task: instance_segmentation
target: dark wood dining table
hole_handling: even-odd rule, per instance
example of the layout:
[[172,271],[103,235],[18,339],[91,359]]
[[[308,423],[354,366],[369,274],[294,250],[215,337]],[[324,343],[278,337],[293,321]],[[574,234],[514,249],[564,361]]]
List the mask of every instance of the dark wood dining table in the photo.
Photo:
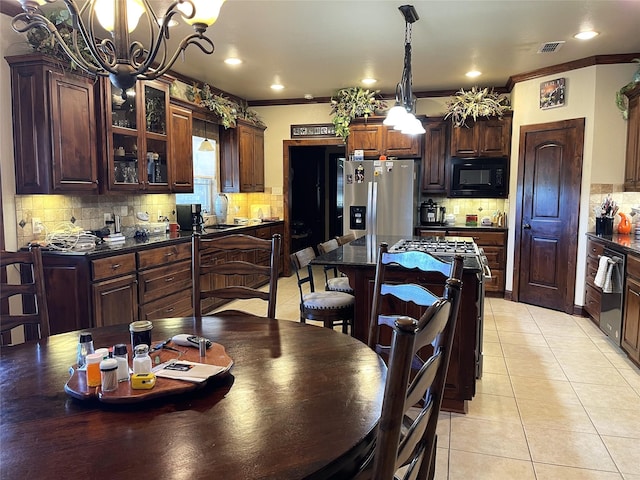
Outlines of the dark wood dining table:
[[[182,318],[153,320],[153,342],[159,342],[181,333],[194,333],[221,344],[235,363],[227,375],[211,378],[204,386],[190,392],[129,404],[103,403],[97,399],[79,400],[66,394],[64,388],[75,360],[79,331],[71,332],[0,350],[0,473],[2,478],[149,478],[222,479],[226,480],[331,478],[339,471],[350,466],[371,451],[382,402],[386,372],[385,364],[371,349],[354,338],[329,329],[282,320],[271,320],[259,317],[237,318],[222,313],[200,319]],[[90,329],[96,348],[130,342],[127,324]]]

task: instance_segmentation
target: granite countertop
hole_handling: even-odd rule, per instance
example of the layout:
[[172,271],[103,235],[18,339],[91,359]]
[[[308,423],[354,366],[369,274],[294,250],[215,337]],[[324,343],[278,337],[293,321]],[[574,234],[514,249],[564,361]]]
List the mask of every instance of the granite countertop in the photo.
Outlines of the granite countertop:
[[[345,265],[369,267],[375,267],[377,259],[377,249],[381,242],[386,242],[390,247],[399,241],[407,238],[400,236],[374,236],[366,235],[316,258],[312,263],[323,265]],[[464,256],[464,270],[482,271],[479,260],[477,256]],[[449,261],[451,257],[442,256],[445,261]],[[428,237],[412,237],[415,239],[424,239]],[[469,237],[446,237],[460,239]]]
[[[156,235],[150,235],[139,238],[126,238],[124,242],[111,243],[103,242],[97,245],[92,250],[64,251],[43,247],[43,255],[62,255],[85,256],[96,258],[109,256],[115,253],[129,253],[145,249],[172,245],[191,241],[192,231],[179,231]],[[272,221],[246,225],[230,225],[210,227],[205,227],[202,233],[203,236],[209,237],[223,234],[240,233],[253,228],[282,224],[282,221]]]
[[613,234],[609,236],[603,236],[597,235],[590,231],[587,236],[597,241],[605,243],[607,247],[624,254],[640,255],[640,237],[633,234]]

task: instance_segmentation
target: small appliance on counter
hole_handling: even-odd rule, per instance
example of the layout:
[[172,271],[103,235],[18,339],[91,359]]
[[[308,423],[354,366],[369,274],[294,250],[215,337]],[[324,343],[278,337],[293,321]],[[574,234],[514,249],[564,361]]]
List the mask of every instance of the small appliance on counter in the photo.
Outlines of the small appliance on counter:
[[423,202],[420,206],[420,225],[443,225],[445,221],[445,214],[446,210],[444,206],[441,206],[436,203],[434,203],[432,199],[427,200],[429,201]]
[[201,204],[176,204],[176,212],[177,222],[179,225],[181,231],[201,231],[204,221],[202,214]]

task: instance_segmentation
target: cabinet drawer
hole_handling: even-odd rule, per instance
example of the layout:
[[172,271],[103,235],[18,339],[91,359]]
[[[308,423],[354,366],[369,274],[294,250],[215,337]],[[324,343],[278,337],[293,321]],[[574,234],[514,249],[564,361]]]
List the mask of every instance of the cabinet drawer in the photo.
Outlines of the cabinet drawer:
[[137,253],[138,259],[138,268],[141,269],[152,267],[187,259],[191,260],[191,243],[188,242],[141,251]]
[[255,232],[255,236],[258,238],[265,239],[269,239],[271,238],[270,229],[269,227],[264,227],[260,228],[257,228]]
[[505,234],[502,232],[483,232],[471,230],[447,230],[447,236],[455,236],[472,237],[475,243],[479,246],[485,246],[489,245],[504,246],[505,242]]
[[191,263],[189,259],[165,266],[139,272],[138,277],[138,289],[139,303],[144,304],[149,302],[172,294],[179,291],[187,289],[190,291],[192,283],[191,268]]
[[484,280],[485,292],[504,292],[504,270],[498,269],[491,269],[492,278]]
[[601,301],[601,294],[599,290],[588,284],[587,283],[585,294],[585,305],[584,307],[587,312],[598,324],[600,319]]
[[598,242],[591,239],[588,240],[587,249],[587,255],[589,256],[597,259],[600,255],[603,255],[604,251],[604,245]]
[[640,258],[632,255],[627,255],[626,272],[627,275],[640,279]]
[[494,268],[499,269],[503,269],[505,265],[505,251],[504,247],[489,246],[485,246],[480,248],[484,249],[483,250],[487,259],[489,266],[493,271]]
[[442,230],[428,230],[420,229],[419,233],[420,237],[445,237],[447,233],[446,231]]
[[595,286],[595,277],[598,271],[599,263],[597,259],[591,257],[587,257],[586,273],[586,277],[585,279],[586,283],[595,289],[599,288]]
[[192,316],[192,302],[191,289],[173,294],[141,306],[139,316],[140,320],[155,320],[163,318],[179,317]]
[[92,280],[100,280],[127,274],[136,271],[135,254],[131,252],[130,254],[126,254],[108,257],[91,261],[92,275]]

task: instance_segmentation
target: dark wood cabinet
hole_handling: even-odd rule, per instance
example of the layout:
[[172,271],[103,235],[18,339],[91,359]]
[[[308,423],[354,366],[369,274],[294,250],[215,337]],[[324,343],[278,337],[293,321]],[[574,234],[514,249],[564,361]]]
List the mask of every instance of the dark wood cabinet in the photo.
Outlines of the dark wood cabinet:
[[621,345],[631,360],[640,366],[640,257],[633,255],[627,255],[626,272],[626,279],[624,301],[624,313]]
[[448,141],[448,126],[449,122],[441,120],[422,122],[426,131],[424,138],[424,154],[422,164],[422,173],[421,188],[423,192],[430,193],[445,193],[447,188],[446,181],[446,164]]
[[138,320],[138,310],[136,268],[136,262],[134,253],[122,254],[89,261],[89,266],[93,282],[92,286],[93,306],[93,325],[98,327],[132,322]]
[[474,122],[468,122],[469,126],[456,127],[452,127],[451,132],[451,144],[450,148],[451,156],[458,157],[498,157],[509,156],[510,148],[512,116],[505,116],[501,119],[479,119]]
[[627,137],[624,187],[626,191],[640,191],[640,83],[626,94],[629,100],[629,110],[627,128]]
[[422,135],[407,135],[382,124],[384,117],[373,117],[366,120],[362,119],[354,120],[350,126],[350,132],[347,142],[347,150],[349,154],[353,154],[355,150],[363,150],[364,158],[374,159],[378,159],[381,155],[392,156],[400,158],[418,158],[422,157]]
[[604,254],[604,244],[589,237],[587,244],[586,274],[585,281],[585,310],[597,325],[600,325],[601,300],[602,290],[595,285],[595,278],[599,264],[599,257]]
[[16,185],[16,194],[58,194],[67,193],[90,194],[98,193],[98,140],[96,130],[96,81],[92,78],[63,70],[55,59],[38,54],[6,57],[11,69],[11,78],[13,113],[13,125]]
[[193,178],[193,154],[192,131],[192,111],[175,105],[170,105],[170,125],[171,135],[169,139],[170,145],[170,165],[169,178],[172,192],[177,193],[188,193],[193,192],[194,185]]
[[131,90],[123,99],[119,90],[112,86],[109,80],[104,78],[101,85],[105,96],[103,103],[105,116],[106,134],[104,153],[105,178],[107,178],[107,188],[109,192],[130,192],[171,193],[171,186],[169,182],[170,162],[169,139],[172,135],[169,113],[169,80],[138,81],[135,88],[135,96]]
[[221,149],[220,168],[220,176],[221,190],[226,193],[249,192],[264,192],[264,127],[259,127],[239,119],[236,128],[221,129],[220,136]]

